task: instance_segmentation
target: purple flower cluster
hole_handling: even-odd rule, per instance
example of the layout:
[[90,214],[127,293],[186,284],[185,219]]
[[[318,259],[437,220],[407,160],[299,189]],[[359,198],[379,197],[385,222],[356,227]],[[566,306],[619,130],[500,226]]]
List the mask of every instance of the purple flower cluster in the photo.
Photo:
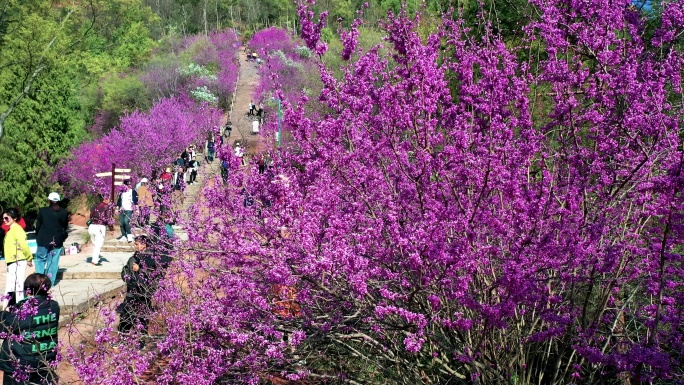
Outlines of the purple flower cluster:
[[251,49],[261,57],[265,57],[269,55],[273,52],[279,50],[287,54],[293,52],[296,46],[289,33],[285,29],[274,27],[272,27],[267,29],[261,30],[254,34],[247,45]]
[[130,168],[134,177],[150,176],[155,171],[159,171],[173,162],[186,147],[192,144],[196,144],[204,138],[220,123],[221,111],[208,105],[197,104],[184,95],[172,98],[162,99],[147,112],[135,111],[122,117],[118,128],[96,140],[83,143],[73,151],[73,156],[64,162],[57,172],[58,181],[76,192],[99,193],[108,191],[111,182],[110,178],[96,178],[94,174],[111,170],[113,164],[120,168]]
[[[258,382],[261,374],[284,366],[283,377],[295,379],[304,375],[367,382],[445,383],[455,378],[483,383],[528,383],[543,378],[545,383],[682,382],[684,362],[684,262],[682,257],[684,196],[681,77],[684,61],[677,39],[684,24],[681,2],[672,5],[653,35],[646,33],[646,19],[629,2],[608,0],[534,0],[537,17],[526,28],[527,40],[513,49],[491,31],[475,38],[462,21],[445,18],[433,34],[423,38],[416,30],[418,21],[400,13],[385,20],[386,46],[359,52],[354,24],[345,38],[345,58],[352,58],[339,81],[321,64],[321,111],[312,112],[285,104],[284,123],[294,140],[287,146],[269,150],[274,163],[260,174],[255,167],[239,169],[234,161],[227,184],[217,183],[204,190],[203,203],[188,215],[188,248],[195,258],[178,259],[172,269],[185,286],[164,282],[155,297],[167,331],[159,347],[170,360],[155,383]],[[311,49],[318,50],[322,22],[314,23],[311,11],[301,6],[303,37]],[[125,351],[118,360],[131,363],[144,359]],[[97,381],[106,384],[120,383],[119,373]],[[99,350],[82,361],[104,362]],[[301,356],[309,357],[306,371],[297,366]],[[274,77],[285,69],[267,63]]]

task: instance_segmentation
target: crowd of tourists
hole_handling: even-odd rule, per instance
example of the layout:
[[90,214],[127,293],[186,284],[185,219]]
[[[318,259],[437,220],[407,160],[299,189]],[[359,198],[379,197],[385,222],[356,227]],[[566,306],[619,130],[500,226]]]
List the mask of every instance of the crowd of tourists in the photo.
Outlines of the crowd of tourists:
[[[28,330],[41,331],[37,338],[19,339],[17,343],[6,337],[0,351],[0,371],[4,372],[4,383],[20,383],[17,378],[27,378],[23,374],[14,376],[16,366],[11,362],[20,363],[27,370],[29,381],[47,380],[48,384],[56,381],[48,364],[56,358],[57,331],[59,316],[59,306],[47,293],[57,283],[60,257],[64,253],[69,224],[69,214],[63,206],[62,198],[58,192],[52,192],[47,197],[45,207],[39,209],[36,218],[25,219],[15,207],[3,211],[2,229],[4,234],[3,253],[7,268],[5,293],[0,304],[0,332],[5,331],[8,335],[24,333]],[[103,260],[100,255],[108,228],[114,225],[117,215],[120,234],[117,241],[134,244],[135,251],[122,270],[121,276],[127,287],[125,299],[117,309],[121,315],[117,332],[127,335],[138,323],[146,330],[148,322],[146,317],[152,305],[151,298],[169,263],[174,236],[171,194],[197,182],[200,161],[195,146],[189,146],[159,175],[140,178],[134,186],[132,179],[124,179],[115,203],[107,196],[100,195],[90,210],[90,218],[87,223],[89,236],[93,246],[90,264],[101,267]],[[212,163],[216,159],[218,147],[228,140],[232,132],[232,125],[229,121],[218,134],[209,136],[204,143],[203,162]],[[219,159],[223,181],[227,183],[230,167],[230,155],[235,156],[242,164],[246,150],[239,139],[233,146],[233,150]],[[263,117],[263,109],[251,103],[248,114],[260,122]],[[26,230],[28,223],[35,228],[35,254],[31,250]],[[27,306],[33,306],[30,310],[35,317],[17,317],[18,312],[25,311]],[[269,161],[262,156],[259,160],[259,172],[263,171]],[[35,273],[23,279],[27,268],[35,265]],[[52,329],[55,333],[44,333]]]
[[[3,257],[6,263],[6,279],[5,292],[0,302],[0,332],[7,335],[0,349],[0,369],[3,373],[3,384],[44,383],[55,383],[54,371],[48,364],[56,358],[57,333],[59,318],[59,305],[48,296],[48,292],[57,282],[60,258],[64,253],[69,227],[69,214],[64,207],[60,193],[52,192],[46,197],[47,205],[39,209],[35,218],[24,218],[16,207],[3,210]],[[134,242],[135,252],[121,272],[128,289],[126,297],[119,309],[121,314],[119,331],[126,334],[137,323],[145,324],[143,306],[149,307],[157,276],[170,261],[170,251],[175,237],[170,205],[170,193],[197,182],[199,163],[194,145],[181,152],[176,161],[151,182],[143,176],[134,187],[130,178],[124,180],[115,203],[107,196],[101,196],[91,208],[88,230],[93,247],[90,263],[95,266],[102,266],[101,251],[108,227],[113,225],[117,214],[120,232],[119,241]],[[216,152],[216,141],[211,136],[205,143],[206,162],[212,162]],[[26,229],[35,229],[35,246],[32,252]],[[35,338],[15,338],[11,335],[23,336],[32,331],[38,332]],[[35,265],[35,272],[25,279],[26,269]],[[133,226],[143,229],[137,237],[133,233]]]
[[[56,284],[60,258],[68,233],[69,216],[66,209],[60,206],[61,196],[53,191],[47,196],[48,205],[39,210],[35,223],[37,249],[34,256],[29,245],[26,232],[27,223],[15,208],[4,210],[2,227],[5,232],[3,249],[6,266],[6,286],[0,309],[0,333],[4,333],[4,340],[0,348],[0,369],[3,373],[3,384],[54,384],[57,380],[52,362],[56,360],[60,309],[59,304],[48,295],[49,289]],[[100,253],[108,226],[112,224],[115,212],[119,212],[121,240],[134,241],[135,253],[131,256],[122,270],[121,276],[127,287],[127,292],[124,300],[119,307],[120,319],[118,332],[126,336],[137,323],[146,328],[148,315],[151,309],[151,298],[170,261],[174,236],[170,211],[149,188],[147,178],[142,178],[136,189],[132,188],[130,180],[125,180],[116,205],[112,205],[109,198],[103,197],[92,208],[88,228],[93,244],[92,265],[101,265]],[[131,220],[135,211],[139,226],[146,226],[143,234],[134,237],[131,231]],[[160,208],[154,222],[150,225],[150,217],[156,201]],[[36,272],[24,279],[26,268],[35,265]],[[160,191],[164,186],[163,182],[158,186]]]
[[[57,283],[59,263],[68,236],[69,214],[60,204],[62,199],[56,191],[47,196],[47,206],[39,209],[35,222],[35,240],[37,247],[35,254],[31,251],[26,231],[27,224],[34,224],[31,220],[25,220],[15,208],[4,210],[2,224],[4,233],[3,254],[6,264],[6,287],[0,306],[0,332],[6,336],[0,348],[0,369],[3,373],[3,384],[31,384],[36,383],[54,384],[57,380],[51,363],[56,359],[57,334],[60,310],[57,302],[51,299],[47,292]],[[164,191],[172,191],[173,177],[162,175],[157,180],[157,188],[151,188],[148,179],[143,177],[133,189],[130,178],[124,181],[115,206],[108,197],[101,197],[91,208],[88,230],[93,246],[91,264],[101,266],[100,252],[104,242],[107,228],[114,223],[115,213],[119,214],[120,240],[129,242],[134,241],[135,252],[124,267],[121,276],[128,288],[125,299],[119,307],[120,316],[119,333],[127,334],[138,323],[147,326],[146,318],[151,306],[151,298],[158,282],[169,263],[174,236],[171,212],[164,198]],[[136,238],[131,231],[132,221],[135,217],[137,226],[146,229]],[[27,267],[35,266],[35,272],[24,279]],[[193,170],[189,170],[188,184],[193,178]],[[153,210],[157,212],[154,222],[150,223]],[[184,178],[180,171],[176,178]]]

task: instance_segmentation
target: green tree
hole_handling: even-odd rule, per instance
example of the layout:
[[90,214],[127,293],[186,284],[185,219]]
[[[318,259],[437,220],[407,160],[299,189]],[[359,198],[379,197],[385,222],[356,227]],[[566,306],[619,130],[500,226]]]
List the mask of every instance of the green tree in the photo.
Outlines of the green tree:
[[[51,178],[54,168],[60,159],[67,155],[71,147],[81,142],[85,136],[84,123],[80,116],[80,105],[70,79],[75,75],[63,67],[45,71],[45,75],[37,78],[33,87],[17,105],[14,112],[6,121],[6,135],[0,143],[0,202],[9,206],[19,206],[26,210],[36,208],[43,204],[47,193],[54,187]],[[12,88],[0,87],[0,97],[5,98],[14,91]]]
[[77,9],[70,7],[65,7],[59,10],[54,9],[49,1],[43,0],[38,0],[30,2],[21,2],[14,0],[1,0],[0,5],[0,83],[3,87],[3,96],[0,100],[0,140],[4,134],[6,121],[15,111],[24,98],[30,93],[42,73],[48,70],[54,62],[58,61],[62,55],[73,50],[75,38],[67,33],[73,22],[73,15]]
[[100,109],[104,112],[119,116],[125,112],[129,112],[138,109],[144,110],[150,107],[149,100],[145,86],[139,79],[137,74],[125,75],[112,74],[104,79],[101,83],[101,91],[100,89],[101,100]]
[[69,149],[82,141],[86,134],[84,127],[100,104],[116,105],[119,110],[129,106],[121,102],[134,100],[141,85],[130,81],[102,82],[112,87],[105,92],[99,92],[100,78],[109,73],[119,73],[131,66],[138,66],[146,61],[155,45],[149,29],[159,20],[154,13],[139,0],[75,0],[67,2],[57,2],[53,0],[0,0],[0,152],[0,203],[20,206],[27,210],[43,204],[45,192],[54,187],[50,178],[58,160],[67,155]]

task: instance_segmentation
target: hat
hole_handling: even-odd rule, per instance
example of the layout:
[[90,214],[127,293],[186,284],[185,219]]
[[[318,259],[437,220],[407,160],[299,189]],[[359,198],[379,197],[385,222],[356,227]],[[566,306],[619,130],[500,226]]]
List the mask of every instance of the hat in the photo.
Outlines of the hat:
[[148,179],[147,178],[143,178],[139,181],[142,183],[148,183]]
[[56,192],[51,192],[48,197],[48,200],[53,202],[57,202],[61,201],[60,195]]

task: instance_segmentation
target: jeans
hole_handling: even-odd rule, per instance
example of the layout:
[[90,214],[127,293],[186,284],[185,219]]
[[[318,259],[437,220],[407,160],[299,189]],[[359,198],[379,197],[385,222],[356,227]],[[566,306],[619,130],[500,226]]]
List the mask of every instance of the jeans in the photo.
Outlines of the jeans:
[[130,223],[130,222],[133,212],[132,210],[121,210],[120,215],[120,228],[122,237],[127,237],[127,236],[132,234]]
[[88,231],[90,238],[93,243],[93,252],[91,262],[96,264],[100,262],[100,252],[105,240],[106,229],[106,225],[92,224],[88,227]]
[[207,158],[208,162],[213,162],[215,155],[215,150],[208,150]]
[[48,248],[39,245],[34,260],[36,273],[44,274],[49,276],[53,286],[55,283],[57,274],[59,267],[59,261],[62,251],[62,247],[58,248],[51,248],[48,252]]

